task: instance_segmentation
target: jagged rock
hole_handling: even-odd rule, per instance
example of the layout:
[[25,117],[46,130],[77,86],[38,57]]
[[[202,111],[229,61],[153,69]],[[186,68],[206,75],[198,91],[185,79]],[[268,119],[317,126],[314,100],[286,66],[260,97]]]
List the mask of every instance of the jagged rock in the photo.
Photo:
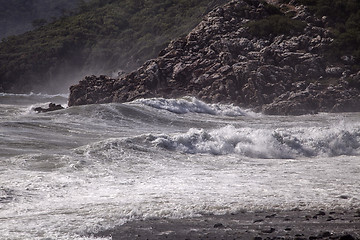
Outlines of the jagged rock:
[[64,109],[64,107],[63,107],[59,104],[49,103],[48,108],[46,108],[38,107],[34,108],[34,112],[35,110],[38,114],[39,113],[54,111]]
[[[240,106],[252,108],[268,114],[290,114],[295,115],[313,113],[321,111],[335,112],[350,111],[360,111],[360,94],[359,89],[346,83],[360,75],[352,72],[351,63],[351,57],[345,57],[329,64],[328,60],[322,55],[326,51],[333,40],[329,31],[323,27],[325,19],[318,19],[309,13],[306,7],[296,6],[294,18],[307,22],[303,32],[292,32],[276,36],[271,35],[263,37],[255,36],[248,30],[248,22],[263,19],[271,14],[260,0],[233,0],[223,6],[216,8],[207,15],[202,22],[185,37],[172,41],[165,49],[161,51],[158,58],[150,60],[137,70],[117,79],[113,79],[103,76],[98,77],[94,76],[87,77],[76,85],[70,88],[69,106],[87,104],[131,101],[138,98],[155,97],[162,97],[173,98],[188,95],[194,96],[206,102],[215,102],[232,103]],[[328,82],[335,82],[331,86]]]

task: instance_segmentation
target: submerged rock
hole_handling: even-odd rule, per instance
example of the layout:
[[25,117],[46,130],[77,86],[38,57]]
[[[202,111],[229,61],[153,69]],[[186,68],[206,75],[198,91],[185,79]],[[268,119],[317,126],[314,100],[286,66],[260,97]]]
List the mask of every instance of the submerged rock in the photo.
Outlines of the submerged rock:
[[91,76],[86,78],[70,88],[69,106],[99,103],[120,102],[126,102],[141,98],[156,97],[176,98],[182,96],[193,96],[206,102],[212,102],[233,103],[240,106],[251,108],[269,114],[287,114],[296,115],[314,113],[321,111],[333,112],[360,111],[360,93],[358,88],[351,86],[348,82],[358,77],[360,73],[353,73],[351,65],[341,59],[330,63],[324,55],[333,41],[331,32],[324,27],[324,22],[311,15],[305,7],[296,7],[293,13],[296,23],[304,27],[303,31],[291,30],[285,33],[271,33],[267,35],[262,35],[250,30],[250,23],[269,18],[274,14],[274,10],[259,0],[232,0],[227,4],[210,12],[199,25],[185,37],[172,41],[167,48],[161,51],[158,58],[148,61],[137,70],[125,76],[114,79],[104,76]]

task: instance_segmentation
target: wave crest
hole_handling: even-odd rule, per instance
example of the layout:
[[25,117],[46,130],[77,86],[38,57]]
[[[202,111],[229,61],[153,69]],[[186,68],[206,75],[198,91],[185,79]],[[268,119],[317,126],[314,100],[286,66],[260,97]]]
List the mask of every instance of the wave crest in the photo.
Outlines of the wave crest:
[[149,106],[158,109],[166,110],[175,113],[179,114],[192,113],[200,113],[213,115],[232,116],[232,117],[249,115],[256,114],[248,110],[244,110],[239,107],[233,105],[217,104],[208,104],[204,102],[193,97],[183,97],[185,98],[173,99],[157,98],[139,99],[132,102],[132,104],[141,104]]

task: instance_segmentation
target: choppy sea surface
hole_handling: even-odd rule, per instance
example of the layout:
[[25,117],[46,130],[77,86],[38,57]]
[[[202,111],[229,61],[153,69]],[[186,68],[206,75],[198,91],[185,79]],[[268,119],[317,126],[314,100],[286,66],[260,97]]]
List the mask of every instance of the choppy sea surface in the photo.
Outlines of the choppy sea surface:
[[38,114],[33,111],[34,106],[47,106],[50,101],[66,105],[68,95],[22,94],[0,94],[0,239],[96,239],[88,235],[130,221],[151,218],[178,218],[208,214],[225,214],[243,210],[280,209],[313,209],[360,208],[360,113],[333,114],[325,113],[301,116],[269,116],[259,114],[230,105],[206,104],[194,98],[170,99],[143,99],[124,104],[109,104],[72,107],[58,111]]

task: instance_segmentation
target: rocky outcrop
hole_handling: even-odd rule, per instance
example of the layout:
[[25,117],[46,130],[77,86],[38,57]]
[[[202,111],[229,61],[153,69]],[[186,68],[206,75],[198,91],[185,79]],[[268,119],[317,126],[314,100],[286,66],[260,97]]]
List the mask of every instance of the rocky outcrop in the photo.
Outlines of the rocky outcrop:
[[234,0],[223,6],[215,9],[207,15],[201,23],[185,37],[171,42],[167,48],[161,51],[158,58],[148,61],[137,70],[121,78],[114,79],[104,76],[91,76],[86,78],[70,88],[69,106],[87,104],[131,101],[138,98],[155,97],[162,97],[173,98],[188,95],[194,96],[206,102],[214,102],[233,103],[240,106],[247,107],[269,114],[290,114],[295,115],[313,113],[320,111],[340,112],[345,111],[360,111],[359,99],[359,90],[350,86],[347,81],[360,78],[360,72],[356,73],[351,71],[353,62],[351,56],[331,62],[324,56],[333,40],[331,33],[324,27],[327,25],[326,18],[319,19],[309,14],[306,8],[302,6],[292,7],[292,18],[306,23],[304,30],[299,32],[291,30],[285,34],[272,34],[265,36],[260,36],[253,32],[249,31],[249,23],[268,18],[274,11],[262,1],[256,0]]
[[42,113],[54,111],[61,110],[65,108],[63,107],[59,104],[51,103],[49,103],[48,108],[38,107],[34,108],[34,111],[38,113]]

